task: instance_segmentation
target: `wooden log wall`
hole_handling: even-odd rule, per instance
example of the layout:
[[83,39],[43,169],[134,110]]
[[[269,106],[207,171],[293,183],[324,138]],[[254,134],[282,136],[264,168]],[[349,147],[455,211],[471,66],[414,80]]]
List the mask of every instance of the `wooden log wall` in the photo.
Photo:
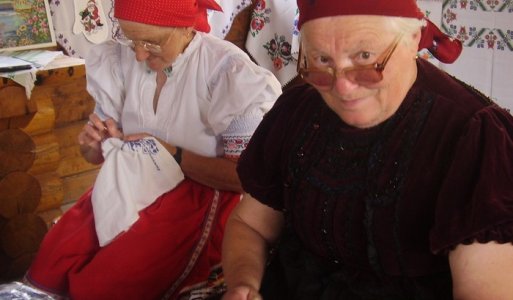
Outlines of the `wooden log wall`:
[[37,72],[36,85],[32,91],[31,98],[27,99],[24,88],[11,80],[4,78],[0,78],[0,282],[20,278],[26,271],[39,247],[41,241],[54,220],[62,214],[62,206],[75,201],[94,181],[99,167],[86,162],[80,155],[77,136],[94,107],[94,102],[85,89],[85,69],[83,65]]

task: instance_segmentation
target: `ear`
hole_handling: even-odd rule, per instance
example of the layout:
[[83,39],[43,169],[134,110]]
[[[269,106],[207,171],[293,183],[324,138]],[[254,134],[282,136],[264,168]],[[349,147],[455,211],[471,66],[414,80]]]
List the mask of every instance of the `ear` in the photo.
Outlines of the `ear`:
[[412,51],[414,54],[415,55],[418,53],[419,49],[419,45],[422,35],[422,30],[421,28],[417,28],[411,35],[411,47]]
[[185,35],[188,37],[192,37],[193,33],[195,30],[195,28],[193,27],[188,27],[186,28],[185,29]]
[[422,32],[420,27],[414,31],[412,35],[412,38],[418,46],[419,43],[421,38]]

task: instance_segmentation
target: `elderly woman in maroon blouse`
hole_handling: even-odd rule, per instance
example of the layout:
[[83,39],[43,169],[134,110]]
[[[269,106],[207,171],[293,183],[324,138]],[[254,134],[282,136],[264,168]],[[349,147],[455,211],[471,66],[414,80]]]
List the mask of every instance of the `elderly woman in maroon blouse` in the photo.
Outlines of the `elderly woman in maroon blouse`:
[[239,161],[238,170],[246,195],[230,217],[223,245],[223,264],[228,290],[223,299],[302,299],[513,299],[513,116],[484,95],[417,56],[418,49],[426,48],[442,62],[452,63],[461,52],[461,43],[446,36],[435,25],[424,19],[414,0],[364,0],[356,1],[298,0],[302,48],[299,71],[306,83],[286,91],[263,120]]

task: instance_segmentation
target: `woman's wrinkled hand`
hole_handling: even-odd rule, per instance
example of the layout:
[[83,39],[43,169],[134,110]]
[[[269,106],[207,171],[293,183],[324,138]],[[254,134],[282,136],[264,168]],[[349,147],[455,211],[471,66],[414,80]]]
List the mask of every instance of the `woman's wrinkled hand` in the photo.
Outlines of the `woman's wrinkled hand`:
[[257,290],[248,286],[241,286],[230,289],[223,295],[222,300],[263,300],[262,296],[259,294]]
[[[153,136],[147,133],[137,133],[135,134],[125,135],[123,139],[126,141],[135,141],[143,139],[147,137],[151,137]],[[159,138],[158,140],[160,141]]]
[[122,131],[118,127],[118,125],[114,119],[110,118],[104,121],[103,121],[94,113],[89,116],[89,121],[84,126],[78,136],[78,140],[82,154],[89,162],[97,164],[103,162],[102,150],[101,149],[101,142],[107,138],[114,137],[122,139],[123,135]]

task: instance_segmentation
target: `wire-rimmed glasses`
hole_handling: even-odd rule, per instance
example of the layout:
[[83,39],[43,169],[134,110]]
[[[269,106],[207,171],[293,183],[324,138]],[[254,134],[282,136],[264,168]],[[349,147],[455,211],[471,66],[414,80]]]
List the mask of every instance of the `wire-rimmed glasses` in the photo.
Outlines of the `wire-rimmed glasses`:
[[157,55],[162,53],[162,49],[160,45],[151,43],[144,41],[134,41],[123,37],[119,37],[115,39],[119,44],[135,49],[136,45],[141,47],[152,54]]

